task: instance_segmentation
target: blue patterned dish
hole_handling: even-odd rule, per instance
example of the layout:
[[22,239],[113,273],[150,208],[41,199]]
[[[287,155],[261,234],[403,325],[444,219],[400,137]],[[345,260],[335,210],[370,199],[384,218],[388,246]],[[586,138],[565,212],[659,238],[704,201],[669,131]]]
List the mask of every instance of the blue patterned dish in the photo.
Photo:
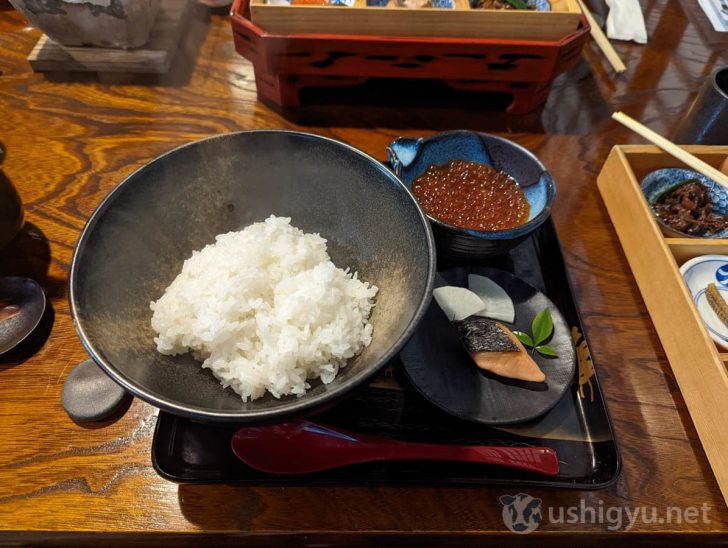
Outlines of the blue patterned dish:
[[[681,168],[664,168],[651,172],[643,178],[640,184],[643,194],[651,207],[660,197],[676,188],[682,183],[689,180],[697,180],[709,189],[709,195],[714,207],[715,212],[724,215],[728,215],[728,192],[716,182],[693,170]],[[728,229],[712,234],[707,234],[703,236],[695,236],[681,232],[667,225],[657,214],[654,215],[664,234],[669,237],[694,238],[728,238]]]
[[711,338],[724,349],[728,349],[728,327],[721,321],[708,302],[705,292],[708,283],[714,283],[724,299],[728,300],[728,256],[722,255],[705,255],[691,259],[681,266],[680,271],[693,299],[695,305]]
[[441,165],[453,160],[473,161],[489,165],[510,175],[519,183],[531,207],[529,219],[526,223],[511,229],[496,231],[480,231],[464,229],[440,221],[428,215],[436,241],[438,253],[460,259],[481,259],[503,254],[525,239],[549,217],[556,193],[555,183],[543,164],[530,152],[514,142],[489,134],[461,130],[436,134],[430,137],[416,139],[400,138],[391,143],[387,150],[390,162],[396,175],[410,188],[415,179],[425,172],[429,165]]
[[548,0],[528,0],[528,4],[531,6],[535,6],[536,11],[551,11],[551,6]]

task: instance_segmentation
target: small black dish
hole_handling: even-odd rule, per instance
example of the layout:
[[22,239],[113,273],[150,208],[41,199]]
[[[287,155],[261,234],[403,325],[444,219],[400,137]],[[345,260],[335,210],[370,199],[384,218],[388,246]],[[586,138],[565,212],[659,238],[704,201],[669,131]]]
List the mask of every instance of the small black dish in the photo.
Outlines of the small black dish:
[[423,322],[400,354],[407,376],[423,397],[441,409],[458,418],[488,425],[508,425],[527,421],[541,416],[558,403],[573,380],[576,369],[576,357],[568,325],[557,307],[540,291],[508,272],[491,268],[472,266],[454,268],[442,272],[435,286],[450,285],[467,287],[468,274],[476,274],[488,277],[502,287],[512,298],[516,313],[515,324],[505,324],[508,328],[530,333],[532,319],[546,307],[550,310],[554,325],[553,335],[548,344],[557,351],[558,358],[545,358],[536,353],[532,356],[546,376],[546,382],[536,383],[504,378],[479,369],[461,344],[454,329],[437,304],[433,299]]

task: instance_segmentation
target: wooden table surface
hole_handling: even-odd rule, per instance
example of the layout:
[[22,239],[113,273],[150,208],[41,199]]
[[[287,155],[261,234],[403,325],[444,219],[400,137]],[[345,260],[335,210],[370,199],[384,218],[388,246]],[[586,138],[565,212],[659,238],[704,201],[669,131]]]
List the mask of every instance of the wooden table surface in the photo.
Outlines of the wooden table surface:
[[[728,39],[715,34],[693,0],[643,0],[650,45],[615,44],[629,69],[617,78],[593,45],[587,46],[581,62],[556,82],[544,111],[517,118],[487,109],[481,97],[407,85],[374,85],[364,92],[326,92],[315,98],[317,102],[285,117],[257,101],[252,66],[235,53],[228,18],[198,9],[171,75],[163,77],[46,76],[32,73],[25,59],[40,35],[12,10],[0,7],[0,139],[8,150],[2,169],[18,188],[26,207],[28,228],[15,248],[0,253],[0,273],[29,273],[43,283],[54,312],[51,334],[43,346],[0,356],[0,542],[118,542],[159,540],[162,532],[177,545],[204,533],[216,539],[264,544],[349,542],[472,543],[533,540],[558,542],[577,534],[578,543],[609,541],[670,541],[664,535],[681,534],[686,542],[715,544],[728,529],[728,512],[595,185],[595,178],[613,143],[642,142],[608,118],[612,110],[622,110],[669,137],[714,65],[728,64]],[[138,400],[116,421],[91,426],[73,423],[60,406],[60,392],[66,375],[86,354],[73,329],[67,301],[67,275],[75,241],[87,218],[106,194],[130,172],[174,146],[210,135],[243,128],[298,128],[346,141],[381,159],[387,144],[398,135],[416,136],[462,127],[505,135],[534,151],[554,174],[559,190],[554,216],[622,453],[623,471],[615,485],[602,491],[527,489],[547,506],[646,507],[662,516],[669,506],[707,508],[708,522],[659,524],[640,519],[630,530],[609,531],[607,523],[561,524],[545,523],[533,534],[516,536],[504,529],[498,497],[513,490],[503,487],[248,487],[217,485],[178,485],[159,478],[150,464],[150,449],[157,410]]]

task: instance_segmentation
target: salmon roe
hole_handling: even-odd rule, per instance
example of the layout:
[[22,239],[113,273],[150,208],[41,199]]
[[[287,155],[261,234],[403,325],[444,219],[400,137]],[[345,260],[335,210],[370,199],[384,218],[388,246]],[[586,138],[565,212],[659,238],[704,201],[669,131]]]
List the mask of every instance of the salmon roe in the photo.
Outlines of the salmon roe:
[[429,166],[424,174],[417,178],[412,185],[412,191],[426,212],[433,217],[448,224],[467,229],[482,231],[491,231],[509,229],[525,223],[529,218],[530,206],[522,190],[514,179],[507,174],[484,164],[469,161],[453,160],[446,164]]

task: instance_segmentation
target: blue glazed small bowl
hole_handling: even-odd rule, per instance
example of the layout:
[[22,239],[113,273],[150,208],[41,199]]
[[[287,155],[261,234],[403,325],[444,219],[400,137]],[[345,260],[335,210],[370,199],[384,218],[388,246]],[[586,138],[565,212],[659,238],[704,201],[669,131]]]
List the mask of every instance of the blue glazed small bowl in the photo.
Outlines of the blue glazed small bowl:
[[505,254],[532,233],[549,217],[556,196],[556,186],[550,174],[536,156],[521,146],[507,139],[484,133],[461,130],[436,134],[430,137],[417,139],[400,138],[391,143],[387,150],[389,160],[395,173],[410,190],[414,181],[431,165],[441,165],[453,160],[473,161],[489,165],[510,175],[518,182],[531,206],[529,220],[524,224],[511,229],[495,231],[479,231],[466,229],[448,224],[428,215],[432,227],[438,253],[451,259],[478,260]]
[[679,231],[665,223],[656,213],[653,206],[656,200],[682,183],[688,180],[697,180],[709,189],[709,196],[713,204],[715,212],[722,215],[728,215],[728,192],[716,182],[693,170],[681,168],[664,168],[651,172],[643,178],[640,184],[643,193],[664,235],[669,237],[688,238],[728,238],[728,229],[702,236],[696,236]]

